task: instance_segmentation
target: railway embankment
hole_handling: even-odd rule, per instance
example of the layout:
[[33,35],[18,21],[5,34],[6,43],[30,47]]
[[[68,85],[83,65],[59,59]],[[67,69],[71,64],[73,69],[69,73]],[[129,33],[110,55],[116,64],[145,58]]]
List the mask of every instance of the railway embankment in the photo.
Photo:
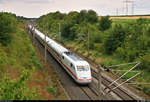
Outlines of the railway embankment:
[[30,100],[53,100],[66,99],[66,97],[60,85],[55,81],[56,77],[54,72],[51,70],[49,70],[51,66],[46,66],[42,60],[42,58],[36,49],[32,44],[31,40],[30,40],[28,35],[25,30],[24,25],[24,23],[18,21],[15,32],[11,33],[12,34],[12,38],[10,43],[6,46],[0,45],[0,85],[1,83],[0,90],[0,100],[23,100],[21,99]]

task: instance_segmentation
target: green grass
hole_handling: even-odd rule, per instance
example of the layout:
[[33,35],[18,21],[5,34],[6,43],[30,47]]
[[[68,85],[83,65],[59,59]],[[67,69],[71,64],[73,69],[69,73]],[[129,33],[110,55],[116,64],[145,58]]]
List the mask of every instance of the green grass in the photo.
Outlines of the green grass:
[[[6,76],[12,81],[15,81],[15,79],[12,79],[11,75],[12,76],[16,76],[16,78],[17,79],[24,73],[26,73],[26,71],[32,72],[32,69],[36,68],[38,69],[42,69],[42,67],[39,61],[38,60],[37,55],[28,36],[24,31],[25,30],[21,29],[22,24],[20,22],[17,26],[17,28],[16,33],[11,34],[13,35],[12,42],[5,47],[0,45],[0,76],[6,75],[10,75],[10,76]],[[15,100],[17,98],[15,98],[16,96],[12,96],[16,94],[11,92],[9,93],[2,93],[1,92],[0,97],[4,99],[2,100],[7,100],[7,98]],[[41,97],[36,94],[31,94],[23,93],[19,95],[25,95],[26,99],[41,99],[39,98]],[[29,89],[25,86],[23,86],[15,89],[16,90],[24,90],[30,93],[32,93],[31,89]],[[0,77],[0,84],[2,79],[3,81],[3,77]],[[12,70],[13,68],[14,72],[9,72],[9,70]],[[15,71],[16,73],[16,70],[19,77],[17,77]],[[1,89],[2,85],[1,87],[0,85],[0,91]],[[20,88],[24,88],[25,89],[20,89]],[[19,97],[17,96],[18,98],[17,99],[19,99]],[[7,95],[7,97],[4,96]],[[9,82],[11,83],[13,82]],[[7,92],[9,92],[8,90]],[[10,85],[11,87],[11,84]],[[7,90],[7,87],[6,88]],[[8,96],[9,95],[11,96]]]
[[136,19],[112,19],[112,22],[115,23],[132,23],[136,22]]
[[48,92],[52,93],[55,97],[56,96],[56,92],[53,86],[50,86],[46,88]]

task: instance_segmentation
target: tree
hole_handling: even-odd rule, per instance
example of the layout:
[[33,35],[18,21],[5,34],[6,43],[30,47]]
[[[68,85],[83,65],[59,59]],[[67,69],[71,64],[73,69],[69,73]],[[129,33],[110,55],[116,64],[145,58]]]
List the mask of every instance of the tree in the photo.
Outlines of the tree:
[[54,19],[62,20],[65,16],[65,14],[61,13],[58,11],[56,11],[56,12],[52,14]]
[[68,38],[72,40],[76,38],[74,37],[76,37],[78,28],[77,19],[79,13],[75,11],[71,11],[73,12],[69,12],[69,14],[65,17],[64,24],[62,26],[62,36]]
[[77,17],[77,23],[80,24],[83,22],[84,22],[88,23],[87,22],[91,23],[95,23],[99,20],[98,19],[97,13],[93,10],[87,10],[89,11],[85,10],[81,10]]
[[98,21],[98,17],[96,12],[92,10],[88,10],[87,16],[88,22],[92,23],[96,23]]
[[73,25],[70,23],[64,23],[62,26],[62,36],[68,38],[70,33],[70,29]]
[[120,24],[116,24],[118,25],[115,25],[113,29],[112,29],[107,32],[108,34],[108,35],[105,40],[104,42],[104,46],[105,52],[108,54],[112,54],[119,46],[120,48],[123,41],[124,43],[125,38],[128,33],[127,34],[128,30],[124,29]]
[[75,11],[70,11],[72,12],[69,12],[67,16],[66,16],[64,20],[66,21],[64,22],[70,23],[74,24],[73,25],[77,23],[77,18],[79,14],[79,13]]
[[110,28],[112,23],[112,22],[109,18],[109,16],[105,16],[100,18],[102,19],[99,21],[99,30],[104,31]]
[[78,24],[76,24],[70,28],[70,35],[69,36],[71,40],[74,40],[76,37],[78,33]]
[[87,22],[87,10],[81,10],[77,18],[77,23],[80,24],[83,22]]
[[14,15],[6,13],[0,13],[0,42],[1,44],[6,46],[7,44],[11,42],[12,35],[12,31],[13,33],[16,29],[16,17],[15,19]]

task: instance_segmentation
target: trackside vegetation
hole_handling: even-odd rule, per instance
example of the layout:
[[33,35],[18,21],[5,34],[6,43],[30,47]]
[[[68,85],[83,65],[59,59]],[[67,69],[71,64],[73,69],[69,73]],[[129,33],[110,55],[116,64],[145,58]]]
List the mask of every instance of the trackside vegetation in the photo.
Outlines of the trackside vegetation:
[[0,16],[0,42],[1,44],[6,46],[7,44],[11,42],[12,34],[12,32],[15,32],[16,28],[16,19],[14,14],[2,13],[1,11]]
[[[51,73],[53,73],[52,71],[46,70],[47,66],[42,67],[43,63],[40,63],[41,59],[39,59],[39,53],[36,52],[29,37],[25,31],[26,31],[24,26],[25,26],[26,21],[22,20],[17,20],[15,15],[10,13],[0,12],[0,100],[43,100],[47,99],[52,100],[58,99],[60,98],[65,99],[65,96],[62,96],[62,92],[58,89],[58,84],[53,82],[55,82],[55,76],[50,77]],[[50,83],[51,84],[48,84],[47,77],[49,77],[53,79]],[[53,86],[48,89],[46,88],[50,86]]]
[[[88,31],[90,35],[90,59],[103,66],[109,66],[124,63],[132,62],[137,61],[141,61],[141,63],[138,69],[143,72],[136,80],[133,81],[138,82],[149,82],[150,80],[150,75],[149,77],[150,71],[150,60],[149,62],[150,56],[150,20],[148,19],[141,18],[136,20],[111,20],[110,21],[109,16],[100,17],[98,20],[98,16],[96,12],[92,10],[82,10],[79,12],[73,11],[66,14],[60,13],[59,11],[51,13],[49,13],[46,15],[41,16],[37,21],[37,27],[42,31],[49,34],[49,36],[53,38],[54,39],[59,40],[59,24],[61,24],[61,28],[60,30],[62,39],[61,42],[67,46],[72,48],[79,53],[87,57],[88,37]],[[145,92],[145,93],[150,95],[150,86],[148,85],[135,85],[138,87]],[[126,70],[130,67],[127,67],[123,69]],[[127,78],[131,75],[124,77]],[[83,35],[85,36],[80,36]],[[120,69],[122,68],[117,68]]]
[[[41,66],[38,61],[37,58],[36,54],[32,46],[32,44],[28,38],[24,31],[19,28],[20,27],[20,23],[16,20],[16,16],[14,14],[6,13],[0,13],[0,57],[0,100],[21,100],[34,99],[39,98],[39,95],[34,93],[36,93],[37,92],[33,89],[31,89],[27,88],[27,82],[29,78],[32,74],[33,71],[34,73],[35,68],[41,68]],[[24,55],[28,55],[28,56],[24,56]],[[30,54],[31,56],[30,58],[29,56]],[[26,45],[28,46],[23,46]]]

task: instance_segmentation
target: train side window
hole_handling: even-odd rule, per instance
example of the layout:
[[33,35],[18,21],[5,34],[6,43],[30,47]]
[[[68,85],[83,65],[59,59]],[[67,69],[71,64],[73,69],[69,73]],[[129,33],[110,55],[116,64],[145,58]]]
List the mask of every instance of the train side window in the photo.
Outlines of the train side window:
[[73,66],[71,62],[70,66],[72,67]]
[[74,65],[72,68],[75,70],[75,69]]
[[64,59],[64,56],[62,56],[62,59]]
[[71,68],[73,68],[75,71],[75,67],[71,64],[73,63],[70,64]]

